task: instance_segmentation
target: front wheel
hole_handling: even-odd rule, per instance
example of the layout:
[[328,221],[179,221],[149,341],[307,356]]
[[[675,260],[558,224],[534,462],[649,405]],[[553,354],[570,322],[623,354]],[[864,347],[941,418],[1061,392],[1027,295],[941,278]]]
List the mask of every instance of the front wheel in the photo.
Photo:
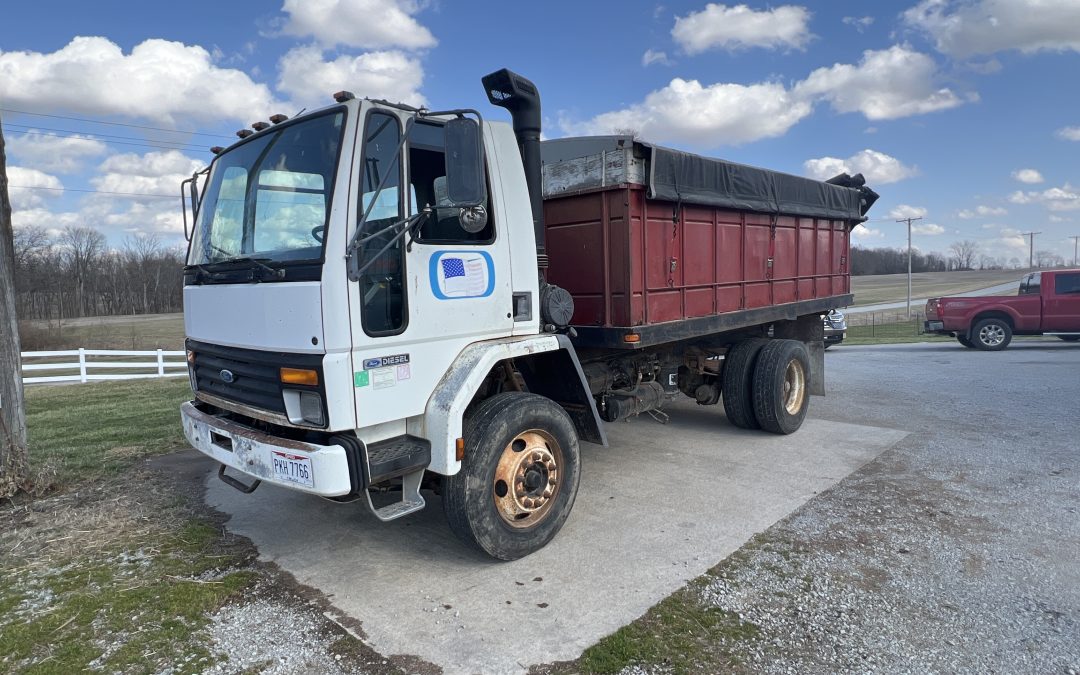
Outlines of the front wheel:
[[971,340],[977,349],[988,351],[997,351],[1005,349],[1012,340],[1012,329],[1008,322],[1000,318],[992,317],[980,321],[973,327]]
[[443,499],[444,510],[452,530],[465,542],[500,560],[515,560],[540,549],[553,539],[567,519],[575,501],[580,479],[580,462],[578,438],[571,419],[561,407],[549,399],[531,393],[507,392],[483,401],[467,421],[464,429],[465,453],[460,472],[445,479]]
[[762,429],[773,433],[791,434],[801,426],[807,412],[809,401],[809,356],[804,343],[794,340],[773,340],[762,348],[755,365],[752,391],[755,417]]

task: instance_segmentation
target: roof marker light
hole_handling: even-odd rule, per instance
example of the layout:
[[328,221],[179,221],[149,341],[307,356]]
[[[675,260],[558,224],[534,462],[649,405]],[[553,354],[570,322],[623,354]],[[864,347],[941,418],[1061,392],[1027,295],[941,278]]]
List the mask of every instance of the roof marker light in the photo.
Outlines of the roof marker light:
[[261,131],[272,126],[268,122],[262,121],[257,121],[250,126],[256,131]]
[[343,103],[349,100],[355,99],[355,96],[352,92],[343,90],[335,93],[333,95],[334,100],[339,103]]
[[222,146],[212,146],[210,149],[211,153],[216,155],[219,154],[225,150]]
[[276,125],[288,120],[288,116],[283,114],[274,114],[269,117],[270,122]]
[[254,134],[254,132],[248,129],[241,129],[236,132],[236,134],[239,138],[244,139]]

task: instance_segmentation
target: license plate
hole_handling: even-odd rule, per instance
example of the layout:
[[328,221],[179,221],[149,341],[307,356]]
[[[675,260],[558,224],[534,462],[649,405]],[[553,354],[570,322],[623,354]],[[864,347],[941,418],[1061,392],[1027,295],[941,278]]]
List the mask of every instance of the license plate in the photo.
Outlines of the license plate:
[[278,451],[273,451],[273,465],[274,475],[277,479],[309,487],[314,487],[312,467],[310,458]]

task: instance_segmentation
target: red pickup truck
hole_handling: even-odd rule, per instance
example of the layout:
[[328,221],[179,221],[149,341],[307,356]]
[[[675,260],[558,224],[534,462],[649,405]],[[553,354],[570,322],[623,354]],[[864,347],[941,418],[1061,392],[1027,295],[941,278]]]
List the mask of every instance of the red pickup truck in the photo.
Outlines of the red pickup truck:
[[1055,335],[1066,341],[1080,341],[1080,270],[1056,270],[1031,273],[1022,278],[1018,296],[946,297],[929,299],[926,305],[926,320],[923,327],[926,333],[954,336],[965,347],[994,351],[1005,349],[1014,335]]

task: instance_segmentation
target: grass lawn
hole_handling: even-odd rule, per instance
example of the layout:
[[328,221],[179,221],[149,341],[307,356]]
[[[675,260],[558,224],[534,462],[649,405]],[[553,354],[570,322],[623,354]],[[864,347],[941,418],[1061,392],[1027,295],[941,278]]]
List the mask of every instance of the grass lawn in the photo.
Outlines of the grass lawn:
[[200,672],[215,661],[203,632],[211,612],[251,584],[256,575],[249,567],[251,548],[223,535],[220,526],[198,510],[202,506],[176,482],[136,466],[139,459],[176,450],[183,443],[178,408],[190,393],[186,379],[28,387],[27,398],[31,464],[53,484],[53,494],[41,499],[16,501],[0,509],[0,672],[69,673],[97,669],[109,672]]
[[164,454],[185,446],[179,415],[180,404],[192,396],[187,378],[175,378],[48,386],[36,385],[26,389],[28,430],[33,464],[40,469],[56,470],[59,483],[64,484],[116,474],[130,466],[134,461],[151,455]]
[[24,335],[24,351],[75,349],[82,347],[91,349],[144,350],[155,349],[178,350],[184,347],[184,327],[182,314],[160,314],[158,315],[90,317],[64,320],[58,329],[55,321],[28,321],[22,323]]

